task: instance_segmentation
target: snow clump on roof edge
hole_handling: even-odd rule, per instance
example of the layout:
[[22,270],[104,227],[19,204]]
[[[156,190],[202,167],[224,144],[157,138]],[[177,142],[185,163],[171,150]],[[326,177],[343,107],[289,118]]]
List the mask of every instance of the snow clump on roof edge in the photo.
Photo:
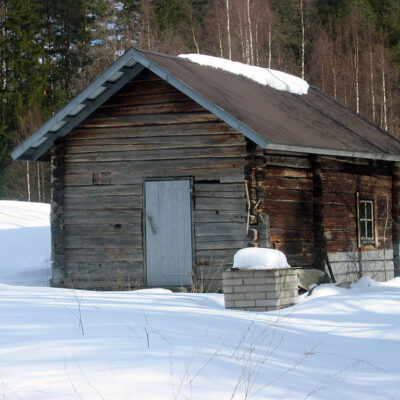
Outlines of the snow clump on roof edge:
[[276,70],[249,65],[221,58],[206,55],[196,54],[182,54],[177,56],[186,59],[203,66],[207,66],[223,70],[233,74],[243,76],[265,86],[269,86],[275,89],[301,95],[308,93],[309,84],[304,80],[298,77]]

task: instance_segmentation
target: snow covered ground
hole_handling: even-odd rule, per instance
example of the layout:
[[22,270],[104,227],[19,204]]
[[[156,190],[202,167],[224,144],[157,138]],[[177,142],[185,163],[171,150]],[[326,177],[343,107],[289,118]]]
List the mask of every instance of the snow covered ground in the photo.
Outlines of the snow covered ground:
[[50,266],[50,205],[41,203],[28,203],[16,201],[0,201],[0,282],[10,284],[23,284],[27,283],[36,286],[48,286],[51,273]]
[[[279,312],[253,313],[223,309],[223,295],[174,293],[161,289],[126,292],[101,292],[59,289],[44,287],[0,285],[0,398],[7,399],[291,399],[359,399],[400,399],[400,277],[386,283],[377,283],[365,277],[349,290],[328,285],[321,286],[299,304]],[[2,259],[14,260],[15,250],[9,246],[9,252],[2,250]],[[25,253],[27,267],[36,248],[28,246],[30,250]],[[48,236],[44,235],[38,242],[47,247]],[[28,274],[24,284],[31,284]],[[1,271],[1,277],[10,274]],[[17,216],[19,226],[23,225]]]

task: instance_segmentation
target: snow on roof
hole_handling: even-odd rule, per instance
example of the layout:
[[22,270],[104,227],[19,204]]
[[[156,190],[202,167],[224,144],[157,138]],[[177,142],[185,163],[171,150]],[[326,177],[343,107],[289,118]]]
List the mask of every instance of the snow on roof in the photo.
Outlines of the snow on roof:
[[249,65],[238,62],[211,56],[199,54],[182,54],[177,57],[184,58],[198,64],[223,70],[233,74],[243,76],[265,86],[269,86],[275,89],[301,95],[308,93],[309,84],[304,80],[298,77],[276,70]]

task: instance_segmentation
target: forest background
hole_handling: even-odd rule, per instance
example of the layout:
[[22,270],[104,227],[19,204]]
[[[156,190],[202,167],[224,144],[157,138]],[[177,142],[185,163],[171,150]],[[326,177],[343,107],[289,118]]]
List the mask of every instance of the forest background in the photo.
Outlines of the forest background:
[[50,169],[48,163],[11,162],[10,150],[28,136],[131,46],[174,55],[191,52],[211,55],[284,71],[302,77],[395,136],[400,138],[400,0],[0,0],[0,199],[16,199],[49,203]]

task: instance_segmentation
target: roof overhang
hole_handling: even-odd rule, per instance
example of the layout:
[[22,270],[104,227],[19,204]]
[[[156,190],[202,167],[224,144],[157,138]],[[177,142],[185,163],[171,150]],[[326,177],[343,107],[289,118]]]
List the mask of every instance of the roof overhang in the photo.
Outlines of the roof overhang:
[[32,161],[37,160],[51,148],[56,140],[65,136],[127,83],[140,73],[143,69],[147,68],[193,100],[236,130],[261,147],[270,150],[298,153],[306,153],[345,157],[392,161],[400,161],[400,155],[384,153],[370,153],[302,146],[274,143],[267,140],[237,118],[206,98],[187,84],[180,80],[136,49],[131,48],[99,76],[94,81],[43,125],[33,134],[16,148],[11,154],[14,159]]

